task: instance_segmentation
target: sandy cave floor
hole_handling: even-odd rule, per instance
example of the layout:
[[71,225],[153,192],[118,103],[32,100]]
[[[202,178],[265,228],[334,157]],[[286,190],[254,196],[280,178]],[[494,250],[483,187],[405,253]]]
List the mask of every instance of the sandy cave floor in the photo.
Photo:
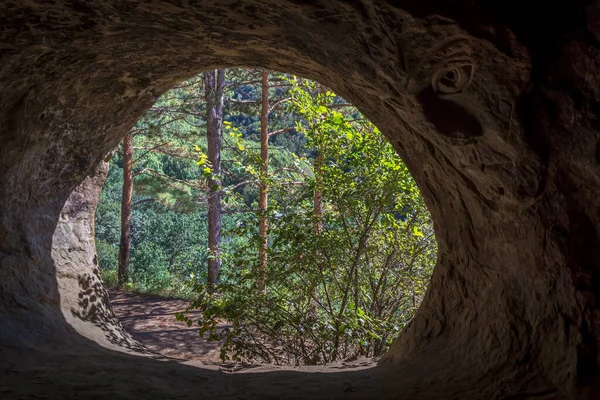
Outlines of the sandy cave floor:
[[[434,399],[482,399],[476,385],[448,380],[448,368],[428,361],[435,359],[430,355],[390,368],[379,367],[374,360],[364,359],[321,366],[307,366],[243,365],[221,362],[219,358],[220,343],[201,339],[196,329],[176,320],[174,314],[185,309],[187,301],[121,292],[110,290],[112,308],[124,327],[132,336],[156,354],[126,353],[103,347],[81,336],[77,336],[69,346],[56,346],[52,340],[26,348],[8,343],[0,343],[0,400],[27,399],[103,399],[116,400],[149,399],[274,400],[288,400],[313,399],[317,400],[344,399],[384,400],[393,399],[429,400]],[[492,376],[481,377],[492,387],[495,383]]]
[[163,357],[138,354],[127,354],[104,348],[82,337],[80,342],[63,348],[45,344],[27,350],[4,343],[0,347],[0,399],[172,399],[202,398],[219,399],[385,399],[398,397],[383,387],[400,383],[397,379],[390,379],[387,371],[375,367],[375,361],[366,360],[315,367],[283,367],[271,365],[244,365],[222,364],[219,359],[219,343],[207,341],[199,337],[197,330],[175,320],[174,313],[183,310],[188,303],[184,301],[111,291],[111,302],[124,327],[140,342]]

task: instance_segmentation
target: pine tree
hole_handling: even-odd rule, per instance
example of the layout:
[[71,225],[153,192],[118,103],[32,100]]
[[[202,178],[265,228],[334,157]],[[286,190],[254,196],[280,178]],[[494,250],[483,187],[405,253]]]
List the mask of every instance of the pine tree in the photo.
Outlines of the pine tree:
[[269,104],[269,74],[267,70],[262,70],[261,75],[261,126],[260,149],[261,165],[259,201],[259,234],[260,238],[259,259],[259,280],[258,284],[259,290],[266,292],[266,272],[268,260],[268,197],[269,185],[268,181],[269,175],[269,137],[268,126]]
[[208,184],[209,188],[208,201],[208,237],[209,247],[208,270],[208,286],[214,285],[217,281],[221,266],[221,229],[222,225],[221,204],[221,147],[224,100],[224,77],[225,73],[224,69],[205,71],[206,116],[208,151],[208,158],[212,169]]
[[123,141],[123,186],[121,208],[121,234],[118,261],[118,278],[117,283],[119,287],[123,287],[128,280],[130,255],[131,249],[130,237],[131,223],[131,215],[133,188],[133,154],[132,135],[128,134]]

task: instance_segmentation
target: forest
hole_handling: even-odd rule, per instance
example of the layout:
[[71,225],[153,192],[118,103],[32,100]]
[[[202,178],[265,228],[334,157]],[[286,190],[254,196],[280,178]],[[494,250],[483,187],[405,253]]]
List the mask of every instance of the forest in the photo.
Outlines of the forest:
[[183,324],[196,327],[203,338],[222,342],[222,360],[300,365],[311,365],[382,355],[413,317],[427,289],[436,260],[437,249],[431,217],[408,170],[384,135],[351,104],[319,83],[285,73],[247,68],[211,70],[182,82],[156,100],[112,155],[109,172],[96,213],[96,246],[103,281],[120,290],[185,299],[196,313],[181,312],[175,316]]

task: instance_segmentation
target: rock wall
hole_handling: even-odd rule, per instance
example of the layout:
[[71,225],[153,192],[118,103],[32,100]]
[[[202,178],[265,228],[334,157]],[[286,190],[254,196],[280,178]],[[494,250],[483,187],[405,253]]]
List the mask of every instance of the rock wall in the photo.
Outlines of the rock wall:
[[599,1],[574,1],[529,8],[514,1],[434,2],[245,0],[217,1],[54,1],[43,2],[6,0],[0,6],[0,88],[0,144],[0,337],[3,343],[69,342],[83,335],[104,342],[97,325],[115,326],[100,283],[94,274],[91,217],[94,206],[84,189],[94,180],[96,168],[154,99],[176,82],[210,67],[254,65],[290,72],[321,81],[359,107],[388,137],[406,162],[421,189],[435,221],[440,258],[428,293],[415,319],[380,364],[393,372],[414,361],[431,376],[414,384],[441,398],[598,398],[599,373],[600,173],[600,60]]
[[60,300],[60,308],[67,323],[78,333],[106,347],[120,349],[125,349],[150,354],[149,350],[131,337],[124,329],[112,310],[108,293],[101,279],[95,245],[94,216],[100,193],[108,172],[109,162],[103,161],[70,195],[61,211],[53,237],[51,256],[54,261],[55,271]]

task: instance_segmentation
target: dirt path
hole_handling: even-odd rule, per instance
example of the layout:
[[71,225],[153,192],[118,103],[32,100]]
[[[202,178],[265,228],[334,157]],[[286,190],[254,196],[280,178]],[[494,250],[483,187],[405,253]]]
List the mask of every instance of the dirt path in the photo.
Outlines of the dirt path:
[[[189,302],[183,300],[163,298],[152,296],[128,293],[111,289],[109,292],[113,309],[125,329],[137,340],[153,351],[169,357],[181,360],[190,360],[207,364],[220,364],[219,354],[220,350],[220,342],[209,342],[199,336],[197,327],[188,328],[186,324],[175,319],[175,313],[184,311]],[[197,312],[189,315],[200,315]]]

